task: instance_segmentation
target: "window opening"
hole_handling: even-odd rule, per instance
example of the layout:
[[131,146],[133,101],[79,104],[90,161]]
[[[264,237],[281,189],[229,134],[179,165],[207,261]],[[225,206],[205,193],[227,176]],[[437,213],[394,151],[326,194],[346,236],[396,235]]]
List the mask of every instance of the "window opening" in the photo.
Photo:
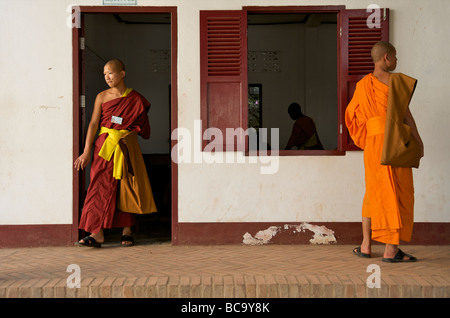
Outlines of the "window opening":
[[[279,150],[284,150],[290,140],[296,120],[292,119],[288,112],[289,105],[294,102],[299,104],[303,115],[308,116],[315,124],[317,137],[325,150],[334,150],[338,148],[338,143],[337,46],[337,13],[252,13],[248,12],[248,83],[260,83],[264,88],[264,108],[260,107],[250,106],[250,101],[254,100],[255,87],[249,86],[249,128],[254,126],[250,121],[256,118],[260,119],[258,128],[266,128],[270,134],[271,128],[279,128]],[[303,147],[291,147],[295,150]]]

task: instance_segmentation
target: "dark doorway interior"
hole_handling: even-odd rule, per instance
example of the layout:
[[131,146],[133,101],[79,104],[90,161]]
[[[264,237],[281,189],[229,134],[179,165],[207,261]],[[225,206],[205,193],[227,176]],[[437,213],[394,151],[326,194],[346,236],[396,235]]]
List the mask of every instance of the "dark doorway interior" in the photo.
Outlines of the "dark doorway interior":
[[[140,145],[147,168],[158,212],[147,215],[137,215],[133,233],[137,242],[163,242],[171,240],[171,174],[170,139],[171,125],[170,116],[171,102],[170,98],[171,68],[171,14],[161,13],[129,14],[103,14],[93,13],[84,15],[84,74],[85,108],[84,131],[86,131],[90,118],[97,93],[107,88],[103,75],[103,67],[106,61],[112,58],[120,58],[126,65],[126,80],[127,86],[137,90],[149,100],[152,106],[149,112],[149,118],[152,131],[150,139],[146,140],[139,138]],[[122,229],[113,229],[105,231],[106,240],[118,241]],[[85,190],[89,184],[89,169],[86,169]]]

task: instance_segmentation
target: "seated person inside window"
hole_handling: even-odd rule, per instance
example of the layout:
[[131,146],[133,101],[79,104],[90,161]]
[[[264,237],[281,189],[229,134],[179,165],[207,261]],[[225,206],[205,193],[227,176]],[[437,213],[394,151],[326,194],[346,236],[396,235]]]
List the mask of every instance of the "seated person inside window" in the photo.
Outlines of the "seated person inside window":
[[291,118],[295,121],[290,138],[284,150],[322,150],[324,149],[318,136],[315,124],[312,118],[307,116],[302,113],[300,105],[297,103],[291,103],[288,108],[288,112]]

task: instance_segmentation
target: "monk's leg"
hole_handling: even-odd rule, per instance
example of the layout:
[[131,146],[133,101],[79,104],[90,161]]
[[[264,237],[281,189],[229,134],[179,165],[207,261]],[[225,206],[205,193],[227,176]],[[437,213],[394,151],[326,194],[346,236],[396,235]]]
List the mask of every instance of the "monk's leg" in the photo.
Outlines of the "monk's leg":
[[131,235],[132,231],[131,232],[131,227],[123,227],[122,235]]
[[398,246],[396,245],[390,244],[386,244],[384,254],[384,258],[393,258],[396,254],[398,250]]
[[367,217],[362,217],[362,224],[363,240],[361,246],[361,252],[366,254],[370,254],[371,252],[371,218]]

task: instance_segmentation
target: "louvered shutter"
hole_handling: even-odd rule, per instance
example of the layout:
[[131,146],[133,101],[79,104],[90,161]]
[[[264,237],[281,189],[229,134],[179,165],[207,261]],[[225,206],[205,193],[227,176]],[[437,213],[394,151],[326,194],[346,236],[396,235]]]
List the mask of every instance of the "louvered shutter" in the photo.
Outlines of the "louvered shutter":
[[[245,144],[245,136],[242,132],[247,130],[247,26],[246,11],[200,11],[200,35],[201,81],[201,106],[202,134],[209,128],[218,128],[221,132],[224,139],[203,140],[203,149],[208,145],[208,149],[238,150],[243,148]],[[238,133],[236,138],[226,138],[227,128]]]
[[[380,9],[380,19],[376,21],[367,18],[373,14],[373,11],[363,9],[359,10],[343,10],[341,13],[340,61],[339,72],[340,76],[339,81],[339,121],[340,119],[339,146],[339,150],[361,150],[354,143],[348,133],[345,123],[345,110],[353,95],[357,82],[369,73],[373,71],[374,66],[370,54],[372,46],[379,41],[389,41],[389,9]],[[369,28],[370,24],[375,22],[379,22],[379,27]]]

